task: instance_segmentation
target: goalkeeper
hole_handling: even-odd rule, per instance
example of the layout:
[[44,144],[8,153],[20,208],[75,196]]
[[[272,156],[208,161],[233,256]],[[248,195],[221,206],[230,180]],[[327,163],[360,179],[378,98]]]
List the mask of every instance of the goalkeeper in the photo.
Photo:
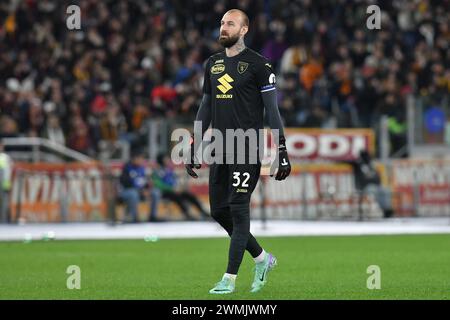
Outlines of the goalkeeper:
[[[207,61],[204,78],[202,101],[196,118],[201,124],[201,132],[194,132],[194,137],[202,137],[209,125],[214,129],[219,130],[226,139],[226,130],[262,130],[265,111],[278,148],[276,160],[277,170],[275,180],[283,180],[290,174],[291,168],[286,149],[282,123],[277,104],[274,71],[267,59],[244,45],[244,36],[248,32],[249,22],[247,15],[240,10],[232,9],[224,14],[221,23],[219,41],[225,50],[211,56]],[[258,292],[267,283],[267,274],[277,263],[275,256],[265,251],[250,232],[250,197],[259,179],[261,167],[258,151],[259,143],[253,144],[245,141],[245,159],[244,163],[236,161],[240,151],[228,153],[228,148],[221,154],[214,154],[219,157],[223,156],[223,161],[210,165],[209,184],[209,197],[212,217],[224,228],[231,238],[228,256],[228,264],[227,269],[221,280],[209,291],[213,294],[224,294],[233,292],[239,268],[246,250],[250,253],[256,263],[254,279],[251,292]],[[194,178],[198,177],[193,169],[200,169],[200,164],[196,163],[194,145],[198,145],[198,141],[191,144],[191,155],[186,167],[188,174]],[[228,145],[229,141],[225,141],[224,145]]]

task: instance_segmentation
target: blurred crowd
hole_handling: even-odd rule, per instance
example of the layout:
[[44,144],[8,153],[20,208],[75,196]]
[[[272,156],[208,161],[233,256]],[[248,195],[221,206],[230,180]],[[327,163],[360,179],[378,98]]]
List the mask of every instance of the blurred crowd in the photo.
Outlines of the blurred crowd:
[[[197,111],[202,92],[203,64],[208,56],[223,49],[217,42],[221,17],[228,8],[240,8],[250,16],[250,29],[245,43],[271,60],[277,73],[279,107],[285,125],[289,127],[376,127],[382,114],[389,116],[389,129],[392,135],[404,136],[406,128],[405,113],[406,96],[410,93],[422,97],[427,105],[448,105],[450,88],[450,8],[448,0],[399,0],[395,1],[357,0],[278,0],[209,1],[205,0],[128,0],[107,1],[85,0],[74,1],[58,0],[10,0],[0,2],[0,136],[16,136],[45,137],[91,156],[98,154],[98,141],[127,141],[134,145],[145,144],[146,120],[162,118],[190,124]],[[66,25],[67,7],[73,3],[81,7],[81,30],[69,30]],[[381,9],[381,30],[367,29],[367,6],[376,3]]]

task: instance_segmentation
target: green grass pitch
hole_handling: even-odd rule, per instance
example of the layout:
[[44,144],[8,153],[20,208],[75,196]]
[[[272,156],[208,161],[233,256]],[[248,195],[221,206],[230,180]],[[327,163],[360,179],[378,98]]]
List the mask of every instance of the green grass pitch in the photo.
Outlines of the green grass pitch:
[[[450,235],[398,235],[394,236],[286,237],[268,238],[258,238],[261,244],[277,256],[279,264],[269,276],[269,282],[261,292],[254,294],[249,292],[253,274],[253,261],[247,252],[237,279],[236,293],[224,296],[213,296],[207,292],[221,277],[226,267],[229,240],[225,238],[205,239],[162,239],[157,242],[147,242],[135,240],[64,241],[6,242],[0,243],[0,299],[230,299],[450,299]],[[69,265],[78,265],[81,269],[81,290],[68,290],[65,283],[70,275],[65,272]],[[369,275],[366,268],[370,265],[378,265],[381,270],[381,290],[368,290],[366,284]]]

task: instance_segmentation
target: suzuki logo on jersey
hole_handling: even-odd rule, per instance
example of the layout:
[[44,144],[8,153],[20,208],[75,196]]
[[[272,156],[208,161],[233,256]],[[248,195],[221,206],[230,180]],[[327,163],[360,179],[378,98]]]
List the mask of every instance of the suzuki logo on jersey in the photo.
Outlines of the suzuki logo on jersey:
[[221,84],[216,87],[224,94],[218,94],[217,93],[216,98],[232,98],[232,94],[226,94],[229,90],[233,88],[229,83],[234,81],[233,78],[226,73],[226,74],[219,78],[218,77],[218,82]]

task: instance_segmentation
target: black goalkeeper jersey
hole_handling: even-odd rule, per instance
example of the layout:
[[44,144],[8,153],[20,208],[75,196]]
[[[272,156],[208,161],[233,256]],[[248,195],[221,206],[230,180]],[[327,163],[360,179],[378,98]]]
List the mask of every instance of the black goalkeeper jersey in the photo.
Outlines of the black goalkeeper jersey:
[[[252,129],[258,130],[264,128],[264,108],[261,93],[267,91],[275,90],[275,75],[271,65],[267,59],[251,49],[247,48],[234,57],[226,57],[225,51],[212,55],[208,60],[206,64],[203,89],[205,94],[211,95],[211,127],[220,130],[225,140],[226,136],[226,129],[241,129],[245,130]],[[249,145],[246,139],[246,153],[251,157],[257,155],[257,145]],[[226,141],[224,140],[224,150]]]

